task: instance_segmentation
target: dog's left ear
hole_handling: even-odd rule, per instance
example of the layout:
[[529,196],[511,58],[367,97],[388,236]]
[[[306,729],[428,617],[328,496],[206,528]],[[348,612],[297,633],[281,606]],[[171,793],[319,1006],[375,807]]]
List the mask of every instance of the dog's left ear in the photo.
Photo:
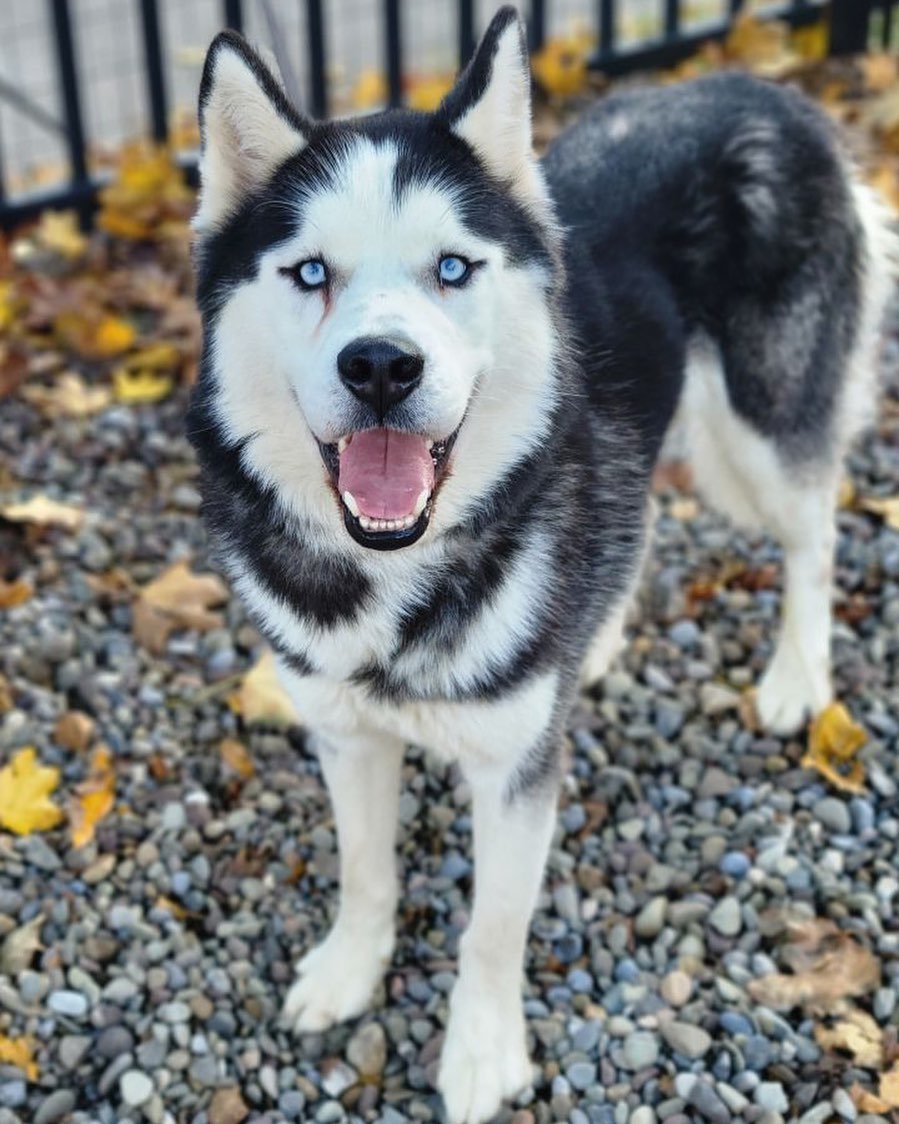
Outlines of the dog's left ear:
[[530,183],[533,168],[531,118],[530,71],[523,24],[515,8],[506,5],[497,12],[482,39],[474,56],[438,109],[437,116],[445,121],[453,132],[468,143],[488,170],[499,179],[519,187]]

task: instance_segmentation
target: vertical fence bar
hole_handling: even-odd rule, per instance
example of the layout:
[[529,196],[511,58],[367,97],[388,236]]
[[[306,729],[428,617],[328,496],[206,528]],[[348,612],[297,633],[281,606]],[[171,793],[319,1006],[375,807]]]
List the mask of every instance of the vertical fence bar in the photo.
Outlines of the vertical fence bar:
[[889,49],[892,44],[892,38],[893,16],[894,10],[893,5],[890,1],[883,6],[883,14],[882,41],[884,49]]
[[243,32],[243,13],[241,0],[223,0],[223,21],[227,27],[241,33]]
[[474,9],[474,0],[458,0],[458,58],[459,70],[463,69],[473,54],[475,47]]
[[532,52],[538,51],[543,46],[546,36],[546,9],[545,0],[531,0],[530,13],[528,23],[528,39],[529,47]]
[[869,23],[872,7],[871,0],[832,0],[830,18],[830,54],[835,55],[843,55],[863,52],[867,46]]
[[153,137],[157,142],[164,143],[168,135],[168,114],[158,9],[156,0],[140,0],[141,17],[144,45],[145,69],[151,113]]
[[672,40],[678,36],[680,19],[680,0],[665,0],[665,39]]
[[312,116],[321,119],[327,117],[328,105],[324,16],[322,0],[306,0],[308,50],[310,71],[309,103]]
[[402,68],[402,34],[400,0],[385,0],[383,9],[385,40],[385,54],[388,90],[388,104],[393,107],[399,106],[403,103]]
[[740,12],[743,6],[743,0],[729,0],[730,17],[736,17]]
[[606,57],[613,53],[615,45],[615,9],[614,0],[600,0],[599,9],[600,31],[600,55]]
[[[82,113],[69,5],[69,0],[50,0],[56,52],[59,88],[65,125],[70,167],[70,187],[74,196],[83,190],[88,182],[88,174]],[[82,223],[87,224],[90,214],[90,202],[84,201],[78,205]]]

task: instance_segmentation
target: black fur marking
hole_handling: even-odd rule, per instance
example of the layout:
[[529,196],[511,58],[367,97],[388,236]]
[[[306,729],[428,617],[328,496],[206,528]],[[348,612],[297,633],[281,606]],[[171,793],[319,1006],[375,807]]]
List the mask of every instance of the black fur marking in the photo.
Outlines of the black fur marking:
[[519,16],[514,7],[507,5],[497,11],[482,39],[475,54],[439,107],[435,116],[449,124],[457,122],[482,98],[491,80],[495,56],[500,39],[512,24],[517,24],[519,45],[524,69],[528,64],[524,29]]
[[247,442],[227,444],[210,412],[206,385],[200,384],[195,390],[188,416],[188,433],[200,461],[204,519],[218,544],[226,566],[235,553],[274,596],[283,598],[294,612],[324,628],[355,619],[370,595],[370,583],[353,561],[345,555],[309,549],[304,540],[302,527],[287,520],[279,506],[274,487],[264,487],[244,466],[242,454]]

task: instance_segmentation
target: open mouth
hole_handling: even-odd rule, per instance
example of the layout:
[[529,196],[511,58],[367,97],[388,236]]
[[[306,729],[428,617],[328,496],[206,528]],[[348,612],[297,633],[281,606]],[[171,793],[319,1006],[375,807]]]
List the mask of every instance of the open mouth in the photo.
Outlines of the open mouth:
[[322,456],[340,499],[346,527],[353,538],[362,545],[373,549],[390,550],[410,545],[420,538],[428,526],[436,493],[446,474],[449,455],[459,429],[447,438],[436,442],[417,434],[378,427],[346,435],[334,444],[319,443]]

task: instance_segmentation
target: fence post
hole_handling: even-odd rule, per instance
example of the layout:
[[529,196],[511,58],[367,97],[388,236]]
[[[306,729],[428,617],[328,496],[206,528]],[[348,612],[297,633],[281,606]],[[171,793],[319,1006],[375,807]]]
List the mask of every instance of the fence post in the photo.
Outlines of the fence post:
[[388,90],[388,102],[391,107],[398,107],[403,103],[402,70],[402,37],[400,0],[385,0],[384,9],[385,53]]
[[465,66],[474,53],[475,45],[474,12],[474,0],[458,0],[458,63],[460,72]]
[[91,210],[91,202],[83,190],[89,181],[88,174],[77,70],[72,32],[69,0],[51,0],[51,13],[55,33],[54,38],[57,56],[58,75],[63,114],[66,126],[66,137],[71,172],[70,185],[73,195],[78,198],[78,210],[83,225],[88,226]]
[[239,33],[243,33],[243,16],[241,0],[224,0],[223,5],[223,12],[224,22],[227,27]]
[[544,45],[546,30],[546,15],[545,0],[532,0],[528,22],[528,44],[531,52],[537,52]]
[[140,0],[147,82],[153,126],[153,136],[157,142],[164,143],[168,136],[168,115],[158,10],[156,0]]
[[310,108],[312,116],[318,119],[325,119],[328,109],[324,16],[322,0],[307,0],[307,31],[310,71]]
[[864,52],[867,46],[869,24],[872,5],[870,0],[832,0],[830,20],[830,52],[833,56]]

